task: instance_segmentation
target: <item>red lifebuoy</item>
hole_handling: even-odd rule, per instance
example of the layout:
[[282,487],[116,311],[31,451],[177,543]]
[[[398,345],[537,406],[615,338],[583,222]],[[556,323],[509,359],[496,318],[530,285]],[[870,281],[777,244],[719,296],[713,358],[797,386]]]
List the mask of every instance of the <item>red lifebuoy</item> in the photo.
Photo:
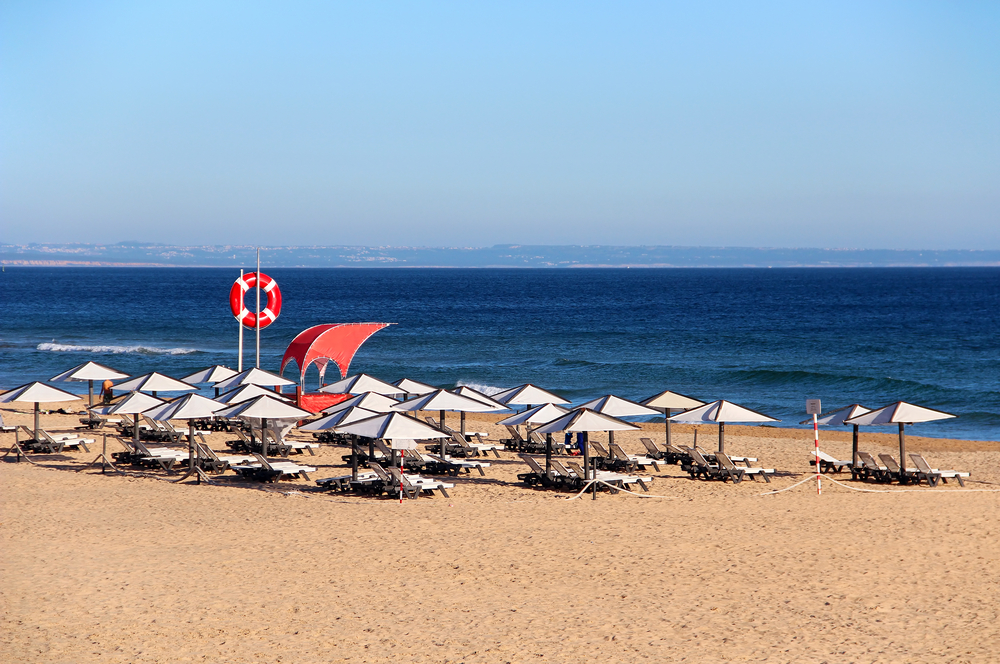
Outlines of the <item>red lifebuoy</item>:
[[[256,313],[248,310],[244,305],[244,296],[249,289],[257,287],[257,273],[253,272],[244,275],[233,284],[230,293],[230,302],[232,314],[246,327],[255,329],[257,325],[257,318]],[[274,280],[264,273],[260,273],[260,288],[267,296],[266,306],[260,313],[260,328],[268,327],[280,314],[282,301],[280,290]]]

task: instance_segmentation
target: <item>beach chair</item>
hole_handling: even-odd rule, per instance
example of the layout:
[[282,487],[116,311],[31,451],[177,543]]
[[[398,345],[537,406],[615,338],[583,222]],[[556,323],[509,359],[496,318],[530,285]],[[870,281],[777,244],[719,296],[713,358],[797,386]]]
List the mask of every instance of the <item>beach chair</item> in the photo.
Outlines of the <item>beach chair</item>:
[[470,445],[475,447],[485,456],[487,452],[492,451],[496,458],[500,458],[499,451],[502,447],[501,445],[483,440],[482,434],[477,432],[471,435],[475,440],[475,442],[470,441]]
[[316,480],[316,485],[323,489],[340,491],[343,492],[349,490],[369,491],[371,485],[377,482],[382,483],[375,471],[358,471],[357,480],[353,480],[351,474],[349,474]]
[[[768,483],[770,483],[769,475],[775,474],[775,469],[769,469],[757,467],[742,467],[736,466],[732,459],[722,452],[716,452],[714,455],[720,466],[721,471],[728,473],[731,479],[737,472],[741,478],[749,477],[755,482],[757,477],[761,477]],[[723,480],[727,479],[724,475]]]
[[660,450],[654,442],[649,438],[639,438],[647,452],[647,456],[659,460],[661,460],[669,464],[686,463],[690,463],[690,456],[682,450],[672,445],[665,445],[665,450]]
[[[540,434],[535,431],[530,431],[528,434],[528,439],[522,443],[524,451],[528,453],[545,454],[546,444],[545,438]],[[556,442],[553,443],[553,448],[556,449]]]
[[455,486],[451,483],[446,483],[435,479],[422,477],[418,475],[408,474],[404,474],[399,468],[391,467],[387,470],[391,475],[395,484],[409,497],[415,498],[419,496],[422,491],[432,495],[435,490],[439,491],[443,497],[448,498],[447,489]]
[[589,441],[592,457],[595,461],[598,468],[602,469],[610,465],[610,455],[607,449],[598,441]]
[[244,455],[220,455],[210,448],[200,434],[195,434],[202,440],[196,443],[195,446],[197,457],[196,461],[203,470],[220,473],[235,465],[253,463],[256,459],[252,454]]
[[885,467],[884,469],[870,453],[859,451],[858,456],[862,466],[856,467],[852,467],[852,478],[857,479],[866,480],[871,479],[879,483],[889,483],[894,479]]
[[698,449],[690,448],[685,448],[691,460],[689,464],[682,465],[682,470],[689,473],[692,479],[702,478],[707,480],[719,478],[721,472],[718,464],[713,464],[708,461]]
[[149,467],[159,466],[165,471],[170,471],[175,464],[189,459],[189,451],[185,450],[163,446],[148,445],[140,439],[135,446],[135,453],[132,460],[133,465],[137,465]]
[[145,427],[140,427],[140,438],[144,436],[149,440],[168,441],[176,444],[181,434],[165,423],[154,420],[143,414],[139,414]]
[[523,451],[525,442],[517,428],[511,425],[504,425],[510,436],[509,438],[501,440],[507,450],[519,451]]
[[851,468],[854,462],[847,460],[838,460],[834,457],[824,452],[820,451],[818,453],[810,455],[810,465],[815,466],[816,462],[816,457],[818,454],[821,473],[840,473],[844,467]]
[[556,476],[556,482],[558,486],[569,488],[575,490],[582,488],[584,481],[584,472],[574,463],[575,469],[563,465],[562,462],[556,459],[551,459],[551,467]]
[[85,452],[89,452],[88,444],[92,444],[96,441],[90,438],[80,438],[78,434],[51,434],[44,430],[38,429],[36,438],[30,439],[25,443],[30,449],[36,452],[51,453],[60,453],[66,448],[70,448],[79,449],[81,446]]
[[534,458],[526,454],[520,454],[519,457],[528,465],[530,472],[517,475],[518,480],[523,482],[529,486],[535,486],[540,485],[548,487],[554,484],[553,478],[557,475],[554,472],[546,473],[545,469],[541,467]]
[[434,463],[434,469],[450,475],[458,475],[461,470],[470,473],[472,469],[476,469],[481,476],[485,476],[484,467],[490,467],[491,463],[468,458],[450,458],[445,459],[434,455],[426,455],[429,461]]
[[[602,490],[606,488],[613,493],[617,493],[619,489],[627,489],[630,485],[637,484],[645,491],[648,491],[647,483],[652,481],[652,477],[642,477],[605,470],[599,470],[595,472],[594,479],[611,486],[598,485]],[[566,465],[577,475],[582,478],[585,473],[576,461],[569,461]],[[580,486],[583,486],[582,481]]]
[[902,484],[907,484],[913,479],[916,473],[915,469],[902,469],[893,457],[889,454],[879,454],[879,459],[885,466],[888,474],[891,478],[896,479]]
[[920,454],[908,454],[916,467],[916,474],[918,483],[922,480],[926,480],[930,486],[936,486],[938,479],[946,484],[948,479],[955,479],[959,482],[960,486],[965,487],[964,478],[969,477],[971,473],[951,470],[932,469],[925,459]]
[[652,465],[656,471],[659,471],[658,460],[649,456],[643,455],[634,455],[626,453],[617,443],[611,443],[609,447],[612,457],[616,462],[626,462],[630,471]]
[[309,481],[308,473],[317,471],[316,467],[302,466],[286,460],[269,460],[260,455],[254,453],[255,463],[231,466],[233,470],[244,477],[269,482],[274,482],[287,478],[302,478]]

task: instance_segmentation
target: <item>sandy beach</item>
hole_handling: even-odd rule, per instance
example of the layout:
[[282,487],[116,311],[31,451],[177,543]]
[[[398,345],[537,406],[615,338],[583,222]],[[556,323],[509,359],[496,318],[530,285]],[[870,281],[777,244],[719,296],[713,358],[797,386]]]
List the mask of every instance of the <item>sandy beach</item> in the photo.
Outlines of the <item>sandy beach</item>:
[[[754,456],[779,471],[771,484],[693,481],[677,466],[660,466],[646,498],[622,493],[568,501],[572,493],[524,488],[515,477],[527,467],[510,451],[492,459],[487,474],[457,477],[451,495],[407,501],[326,493],[304,479],[264,485],[225,475],[212,484],[170,483],[167,473],[102,474],[96,468],[79,471],[100,451],[80,452],[33,456],[39,465],[5,459],[0,468],[2,660],[12,662],[634,662],[994,662],[1000,642],[996,601],[1000,572],[995,536],[1000,489],[1000,443],[908,438],[908,450],[923,453],[935,467],[971,471],[967,486],[902,487],[850,482],[850,474],[833,475],[860,492],[825,481],[819,497],[812,482],[778,494],[761,495],[794,484],[810,473],[811,430],[728,426],[727,451]],[[344,473],[343,447],[323,446],[315,456],[295,457],[319,468],[313,479]],[[895,432],[862,431],[862,450],[897,453]],[[850,432],[821,432],[821,448],[840,458],[850,457]],[[662,424],[615,436],[629,452],[641,452],[640,434],[663,442]],[[43,415],[43,426],[53,431],[78,425],[77,415]],[[500,436],[495,417],[469,415],[469,425]],[[3,409],[6,424],[30,424],[29,412]],[[699,444],[714,450],[716,429],[701,426]],[[675,425],[675,443],[690,444],[693,429]],[[227,433],[209,436],[213,448],[224,451]],[[4,450],[14,434],[2,434]]]

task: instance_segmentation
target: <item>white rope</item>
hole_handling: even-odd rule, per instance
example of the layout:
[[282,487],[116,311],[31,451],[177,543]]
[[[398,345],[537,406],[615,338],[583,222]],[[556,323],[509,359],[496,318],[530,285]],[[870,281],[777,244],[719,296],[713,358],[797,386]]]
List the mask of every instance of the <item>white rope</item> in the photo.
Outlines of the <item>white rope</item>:
[[[824,479],[833,483],[853,491],[873,493],[894,493],[921,492],[926,493],[930,487],[926,488],[912,489],[884,489],[880,490],[854,487],[826,475]],[[760,496],[771,495],[792,489],[816,478],[815,474],[810,476],[790,486],[778,490],[757,494]],[[961,488],[959,489],[952,489],[945,491],[935,492],[935,495],[942,495],[947,493],[964,492],[1000,492],[1000,489],[969,489]]]
[[593,484],[603,484],[614,490],[631,494],[641,498],[657,498],[672,499],[677,497],[675,496],[664,496],[658,495],[640,494],[621,487],[616,486],[599,479],[595,479],[589,481],[579,493],[565,500],[570,501],[578,498],[590,489]]

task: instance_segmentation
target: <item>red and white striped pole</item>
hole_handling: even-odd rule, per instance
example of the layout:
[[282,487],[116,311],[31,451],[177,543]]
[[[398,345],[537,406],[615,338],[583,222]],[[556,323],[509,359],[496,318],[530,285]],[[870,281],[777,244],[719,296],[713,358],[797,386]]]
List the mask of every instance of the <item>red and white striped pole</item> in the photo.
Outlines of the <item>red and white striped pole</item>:
[[817,488],[817,494],[821,495],[821,469],[819,456],[818,441],[818,423],[817,414],[813,412],[814,438],[815,466],[816,470]]

